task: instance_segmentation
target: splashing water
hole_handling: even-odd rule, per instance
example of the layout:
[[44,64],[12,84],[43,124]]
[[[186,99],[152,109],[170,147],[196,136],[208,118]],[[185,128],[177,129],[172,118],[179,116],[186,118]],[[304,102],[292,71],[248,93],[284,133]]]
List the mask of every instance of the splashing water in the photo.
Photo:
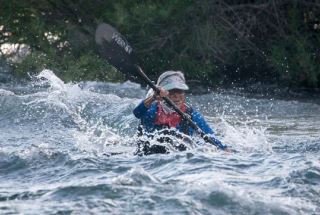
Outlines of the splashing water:
[[203,114],[222,141],[237,151],[235,154],[218,151],[210,145],[202,144],[183,152],[174,151],[166,155],[155,155],[140,157],[134,156],[136,146],[134,135],[139,122],[132,114],[133,109],[145,95],[146,91],[137,84],[129,82],[118,84],[93,82],[73,83],[65,83],[49,70],[44,70],[29,84],[1,84],[0,92],[0,214],[18,213],[31,214],[81,213],[146,214],[278,214],[320,214],[320,164],[319,160],[320,120],[320,105],[311,102],[258,99],[236,95],[231,92],[217,93],[213,92],[204,95],[188,96],[190,103]]

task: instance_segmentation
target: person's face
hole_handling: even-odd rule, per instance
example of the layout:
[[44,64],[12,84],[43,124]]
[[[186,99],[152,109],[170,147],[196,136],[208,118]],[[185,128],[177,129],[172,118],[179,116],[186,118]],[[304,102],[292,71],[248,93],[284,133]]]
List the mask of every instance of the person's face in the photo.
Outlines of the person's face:
[[175,89],[171,90],[169,90],[169,96],[168,94],[169,99],[173,101],[177,106],[181,106],[185,101],[185,94],[183,90]]

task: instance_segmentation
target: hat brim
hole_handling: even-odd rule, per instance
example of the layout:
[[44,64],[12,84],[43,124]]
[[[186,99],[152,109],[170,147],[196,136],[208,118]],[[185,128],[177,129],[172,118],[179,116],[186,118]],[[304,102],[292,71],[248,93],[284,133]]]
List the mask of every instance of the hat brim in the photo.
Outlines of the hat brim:
[[182,83],[172,83],[165,85],[162,87],[166,90],[180,89],[181,90],[189,90],[189,88],[186,84]]

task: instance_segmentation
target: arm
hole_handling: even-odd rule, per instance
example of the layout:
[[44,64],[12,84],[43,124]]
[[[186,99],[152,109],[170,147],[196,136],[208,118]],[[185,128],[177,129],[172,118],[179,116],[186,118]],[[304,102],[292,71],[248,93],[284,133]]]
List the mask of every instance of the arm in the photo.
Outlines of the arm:
[[144,100],[140,102],[140,103],[133,111],[134,116],[140,120],[140,124],[142,127],[144,131],[143,133],[146,132],[153,132],[155,128],[155,123],[154,123],[156,116],[157,107],[157,103],[155,102],[152,103],[149,108],[145,106]]
[[153,93],[148,97],[141,102],[133,111],[133,115],[134,114],[136,118],[140,119],[146,114],[148,110],[151,106],[155,100],[161,100],[162,98],[163,97],[168,95],[170,93],[164,89],[160,87],[160,91],[159,95],[157,95]]
[[155,99],[154,96],[151,96],[147,98],[141,102],[140,103],[133,111],[133,115],[134,114],[136,118],[141,119],[147,112],[151,105]]
[[194,110],[192,114],[192,119],[200,128],[200,129],[212,139],[220,149],[225,150],[227,149],[227,146],[223,144],[222,143],[221,141],[217,139],[212,128],[211,128],[205,120],[200,113]]
[[192,119],[200,128],[205,134],[214,134],[214,131],[212,129],[207,123],[200,113],[194,110],[193,109],[192,115]]

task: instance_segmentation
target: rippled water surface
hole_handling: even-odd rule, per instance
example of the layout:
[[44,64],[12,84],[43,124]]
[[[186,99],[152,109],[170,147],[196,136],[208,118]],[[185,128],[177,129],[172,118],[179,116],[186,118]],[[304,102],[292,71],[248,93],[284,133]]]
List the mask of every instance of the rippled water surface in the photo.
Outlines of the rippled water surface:
[[205,144],[194,146],[184,152],[172,151],[169,155],[133,156],[136,147],[134,134],[139,122],[132,116],[132,110],[144,96],[146,91],[138,85],[130,82],[119,84],[87,82],[83,83],[64,83],[51,72],[46,70],[39,75],[38,79],[26,84],[0,83],[0,214],[187,214],[320,214],[320,107],[317,102],[307,101],[264,99],[257,99],[226,92],[218,93],[214,92],[203,95],[188,95],[189,99],[193,106],[201,112],[216,131],[219,138],[233,149],[235,153],[227,153],[216,150],[213,146]]

